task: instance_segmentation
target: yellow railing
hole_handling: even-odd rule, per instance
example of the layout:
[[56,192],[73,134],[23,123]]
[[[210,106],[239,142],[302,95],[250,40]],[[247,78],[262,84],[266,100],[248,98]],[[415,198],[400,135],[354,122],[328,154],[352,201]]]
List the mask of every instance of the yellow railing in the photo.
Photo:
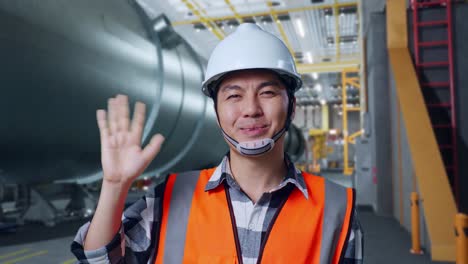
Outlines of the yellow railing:
[[[360,91],[360,87],[358,74],[359,72],[355,69],[346,69],[342,71],[342,120],[343,139],[344,143],[343,148],[343,161],[344,165],[343,172],[344,175],[350,175],[354,172],[354,167],[349,166],[349,143],[354,144],[356,137],[362,134],[362,131],[360,130],[351,134],[348,127],[348,113],[356,111],[358,112],[362,111],[360,107],[349,107],[347,100],[347,86],[353,87]],[[354,76],[349,76],[350,73]]]
[[327,62],[323,62],[307,64],[305,63],[297,63],[297,68],[300,73],[321,72],[341,72],[345,70],[349,70],[351,69],[354,71],[358,71],[360,62],[359,60],[349,60],[349,61]]

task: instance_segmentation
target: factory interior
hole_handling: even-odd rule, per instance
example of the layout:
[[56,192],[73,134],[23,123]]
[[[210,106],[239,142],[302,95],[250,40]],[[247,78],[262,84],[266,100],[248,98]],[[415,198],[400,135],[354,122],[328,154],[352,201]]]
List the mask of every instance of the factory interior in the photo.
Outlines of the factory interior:
[[105,0],[94,1],[22,0],[1,0],[0,5],[0,81],[1,85],[0,110],[0,264],[68,264],[77,262],[69,248],[80,226],[92,219],[96,208],[102,181],[100,142],[95,110],[106,108],[108,99],[122,93],[127,95],[132,109],[137,100],[147,105],[147,114],[141,144],[146,145],[154,134],[161,133],[166,139],[160,153],[132,185],[125,204],[130,205],[142,196],[161,177],[169,174],[217,166],[229,149],[219,129],[212,101],[200,91],[209,57],[216,45],[243,23],[253,23],[281,39],[292,54],[304,85],[296,93],[295,117],[285,139],[285,149],[297,168],[356,190],[355,204],[364,243],[355,249],[363,254],[363,263],[447,263],[468,264],[468,104],[463,100],[468,98],[468,52],[467,43],[468,21],[462,16],[468,13],[468,1],[452,0]]

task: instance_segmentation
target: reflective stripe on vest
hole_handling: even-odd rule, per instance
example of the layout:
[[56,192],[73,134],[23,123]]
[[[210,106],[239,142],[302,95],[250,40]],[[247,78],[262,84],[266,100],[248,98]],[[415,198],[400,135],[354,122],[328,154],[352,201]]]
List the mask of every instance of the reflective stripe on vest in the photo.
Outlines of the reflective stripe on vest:
[[[208,192],[204,191],[206,184],[213,173],[214,169],[197,171],[169,176],[164,196],[160,238],[155,263],[171,264],[176,263],[239,263],[243,259],[237,255],[234,232],[236,228],[231,220],[227,194],[224,188],[217,188]],[[320,177],[308,174],[303,172],[309,195],[308,199],[295,187],[291,193],[276,219],[272,220],[273,224],[265,238],[264,248],[260,250],[259,262],[266,263],[289,263],[292,259],[296,263],[311,263],[320,264],[329,263],[338,264],[344,253],[344,249],[348,239],[351,223],[354,200],[354,193],[352,189],[343,187],[325,180]]]

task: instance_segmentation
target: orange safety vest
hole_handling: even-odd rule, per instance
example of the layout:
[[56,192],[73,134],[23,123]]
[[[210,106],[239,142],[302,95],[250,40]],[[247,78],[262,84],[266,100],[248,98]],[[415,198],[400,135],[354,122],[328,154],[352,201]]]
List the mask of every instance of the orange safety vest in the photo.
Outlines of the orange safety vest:
[[[170,175],[167,181],[164,196],[159,241],[154,264],[193,263],[242,263],[239,242],[236,236],[233,211],[228,193],[225,188],[219,188],[209,191],[205,191],[205,186],[212,175],[215,169],[204,170]],[[307,200],[297,188],[293,189],[288,198],[271,223],[259,254],[258,263],[306,263],[323,264],[327,263],[338,264],[342,260],[350,232],[355,197],[353,189],[343,187],[317,176],[302,172],[309,196]]]

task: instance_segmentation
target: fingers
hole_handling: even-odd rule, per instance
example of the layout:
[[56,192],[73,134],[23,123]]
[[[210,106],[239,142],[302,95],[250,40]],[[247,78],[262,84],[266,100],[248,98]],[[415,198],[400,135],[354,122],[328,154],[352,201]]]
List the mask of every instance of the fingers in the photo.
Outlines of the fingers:
[[108,122],[111,136],[116,134],[118,130],[117,121],[118,120],[117,118],[116,107],[115,98],[110,98],[108,101]]
[[124,95],[118,95],[116,98],[118,106],[117,108],[118,114],[118,121],[117,128],[118,126],[118,131],[128,131],[129,127],[129,113],[128,96]]
[[161,148],[161,146],[164,141],[164,137],[160,134],[155,134],[157,135],[154,135],[148,145],[143,149],[143,154],[142,152],[143,157],[146,162],[147,163],[151,162],[154,158],[159,152]]
[[[128,96],[119,94],[117,96],[108,100],[107,124],[101,124],[100,127],[107,127],[107,133],[110,143],[119,145],[126,144],[126,142],[134,142],[137,144],[141,144],[142,135],[145,122],[146,108],[145,104],[140,102],[136,102],[133,117],[130,125],[130,121]],[[127,134],[130,130],[132,134],[130,139]],[[102,118],[106,121],[106,115]]]
[[145,104],[140,102],[136,102],[131,126],[131,130],[135,137],[136,137],[137,143],[141,143],[141,139],[144,126],[145,122],[146,108]]
[[110,133],[115,134],[119,131],[128,131],[129,125],[129,115],[128,96],[119,94],[114,98],[110,98],[108,101],[109,121]]
[[96,112],[98,127],[100,132],[100,136],[101,144],[104,145],[108,143],[109,133],[109,128],[107,124],[106,113],[106,111],[101,109],[100,109]]

